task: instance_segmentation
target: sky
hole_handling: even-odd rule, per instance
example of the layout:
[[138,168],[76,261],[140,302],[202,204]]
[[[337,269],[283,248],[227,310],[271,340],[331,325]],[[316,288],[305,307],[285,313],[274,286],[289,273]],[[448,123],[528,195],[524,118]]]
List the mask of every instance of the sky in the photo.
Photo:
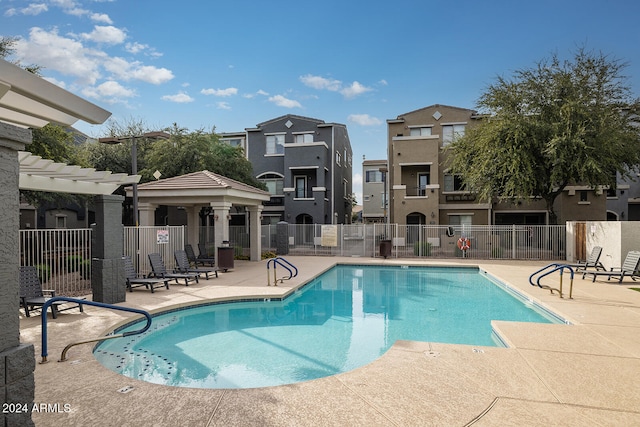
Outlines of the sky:
[[[508,77],[555,54],[569,60],[580,47],[628,64],[625,73],[634,95],[640,97],[640,3],[636,0],[489,0],[485,1],[449,0],[330,0],[313,2],[302,0],[180,0],[0,0],[0,36],[17,37],[16,53],[11,59],[40,66],[44,78],[110,111],[115,122],[142,121],[152,131],[176,124],[186,129],[235,133],[289,113],[347,125],[353,152],[353,187],[357,200],[361,201],[362,159],[386,159],[387,120],[436,103],[474,109],[478,98],[498,76]],[[107,127],[78,122],[75,127],[93,137],[105,136]]]

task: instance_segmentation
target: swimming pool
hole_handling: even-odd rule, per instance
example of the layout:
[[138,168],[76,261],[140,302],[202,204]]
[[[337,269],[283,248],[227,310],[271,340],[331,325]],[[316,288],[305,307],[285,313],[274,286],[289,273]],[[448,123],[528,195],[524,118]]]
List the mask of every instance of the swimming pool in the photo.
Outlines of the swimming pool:
[[[94,354],[103,365],[120,374],[154,383],[186,387],[209,388],[254,388],[300,382],[348,371],[372,362],[390,348],[396,340],[408,340],[491,346],[501,345],[492,332],[491,320],[504,320],[549,323],[561,323],[560,319],[533,304],[524,302],[505,285],[490,279],[476,268],[359,266],[337,265],[283,300],[244,301],[212,304],[171,311],[154,317],[152,328],[144,334],[106,341],[96,347]],[[119,331],[136,329],[139,325],[133,324]]]

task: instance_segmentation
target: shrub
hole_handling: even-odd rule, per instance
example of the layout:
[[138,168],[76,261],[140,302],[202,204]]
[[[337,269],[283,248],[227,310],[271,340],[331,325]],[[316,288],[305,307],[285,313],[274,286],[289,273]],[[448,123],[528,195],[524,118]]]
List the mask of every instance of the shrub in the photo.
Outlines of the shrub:
[[277,255],[275,252],[271,251],[264,251],[263,253],[262,251],[261,258],[262,260],[267,259],[269,259],[277,257]]
[[431,243],[422,241],[423,242],[414,242],[414,246],[413,251],[414,251],[414,255],[420,256],[430,256],[431,254]]

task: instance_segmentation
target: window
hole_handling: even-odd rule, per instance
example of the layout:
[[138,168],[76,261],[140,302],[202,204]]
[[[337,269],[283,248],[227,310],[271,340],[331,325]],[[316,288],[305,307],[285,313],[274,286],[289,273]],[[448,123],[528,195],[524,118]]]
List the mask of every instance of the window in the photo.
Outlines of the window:
[[459,225],[468,226],[472,225],[472,215],[450,215],[449,218],[449,224],[452,225]]
[[267,187],[267,191],[273,196],[283,196],[283,184],[284,180],[280,175],[272,173],[263,174],[258,177],[259,181],[264,183]]
[[410,136],[428,136],[432,135],[432,128],[430,127],[411,127],[410,130]]
[[314,142],[314,134],[312,133],[305,133],[303,134],[298,134],[294,135],[294,142],[297,143],[310,143]]
[[463,191],[463,182],[460,176],[451,174],[444,174],[444,192],[448,192]]
[[383,182],[383,173],[378,170],[369,170],[365,172],[365,176],[366,182]]
[[244,148],[244,139],[242,138],[231,138],[229,139],[222,139],[222,142],[227,144],[233,147],[237,147]]
[[56,215],[55,220],[55,228],[59,229],[63,229],[66,228],[66,216],[64,215]]
[[465,126],[467,125],[461,124],[456,124],[452,125],[442,125],[442,132],[443,146],[447,146],[458,138],[464,136],[465,132]]
[[296,176],[295,178],[294,176],[295,188],[295,198],[306,198],[306,176]]
[[266,155],[284,154],[284,134],[280,134],[276,135],[266,135]]
[[584,191],[580,191],[580,202],[587,202],[588,200],[588,192],[583,190]]
[[370,196],[368,195],[367,195],[363,196],[364,203],[365,202],[369,202],[370,200]]
[[339,167],[341,164],[341,154],[338,152],[336,152],[336,163]]

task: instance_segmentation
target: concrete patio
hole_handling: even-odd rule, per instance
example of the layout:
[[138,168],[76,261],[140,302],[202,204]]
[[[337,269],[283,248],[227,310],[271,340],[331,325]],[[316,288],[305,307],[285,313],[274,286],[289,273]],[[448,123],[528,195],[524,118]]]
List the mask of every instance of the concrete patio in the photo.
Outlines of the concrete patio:
[[[625,426],[640,425],[640,293],[627,289],[635,284],[575,279],[572,299],[562,299],[528,283],[529,274],[547,263],[494,261],[468,262],[461,260],[444,261],[388,260],[363,258],[290,257],[301,273],[296,279],[277,287],[266,287],[266,262],[238,262],[232,271],[191,286],[176,285],[151,293],[139,287],[127,295],[125,306],[152,310],[213,299],[278,296],[304,283],[336,263],[453,265],[463,263],[477,266],[571,321],[574,325],[556,325],[495,322],[495,328],[512,347],[502,348],[454,345],[431,342],[397,342],[385,355],[371,364],[343,374],[302,383],[269,388],[218,390],[177,388],[138,381],[107,370],[92,357],[92,343],[71,348],[66,362],[56,362],[65,344],[99,336],[132,314],[86,306],[83,314],[74,309],[61,314],[56,320],[49,319],[49,363],[35,366],[35,403],[59,404],[59,412],[32,413],[35,425],[98,426],[319,426],[525,426]],[[35,345],[37,362],[41,358],[41,331],[39,315],[25,318],[21,312],[21,342]]]

